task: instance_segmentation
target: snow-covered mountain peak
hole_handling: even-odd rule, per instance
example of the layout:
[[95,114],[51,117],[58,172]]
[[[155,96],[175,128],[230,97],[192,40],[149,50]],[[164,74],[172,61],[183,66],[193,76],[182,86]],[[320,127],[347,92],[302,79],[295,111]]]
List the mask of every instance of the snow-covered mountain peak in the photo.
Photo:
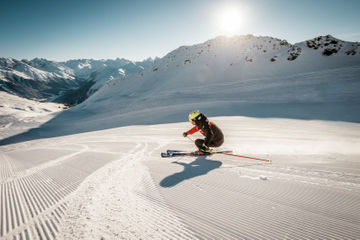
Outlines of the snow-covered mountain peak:
[[[269,59],[273,58],[274,56],[282,54],[281,52],[285,52],[288,51],[287,57],[289,60],[293,60],[297,57],[291,57],[293,52],[296,52],[298,56],[300,50],[287,42],[288,41],[270,37],[255,37],[252,35],[243,35],[231,37],[220,36],[202,43],[191,46],[183,46],[171,52],[164,57],[164,59],[169,59],[173,62],[176,58],[181,60],[185,64],[190,63],[202,58],[212,58],[223,59],[224,61],[229,60],[229,64],[233,64],[243,62],[254,62],[254,57],[272,54]],[[161,59],[155,63],[161,63]],[[157,69],[159,66],[155,66]]]
[[[308,47],[306,41],[290,45],[286,40],[270,37],[257,37],[250,35],[230,37],[218,37],[199,44],[180,47],[154,62],[153,66],[137,74],[121,79],[115,79],[109,82],[100,90],[81,105],[77,109],[87,109],[104,114],[114,115],[129,112],[143,111],[157,107],[160,112],[162,108],[167,109],[172,105],[182,105],[185,111],[202,108],[214,113],[211,102],[218,106],[229,104],[240,105],[244,104],[283,103],[308,103],[312,102],[321,103],[330,102],[359,101],[359,94],[357,89],[342,81],[347,81],[359,86],[356,79],[359,73],[360,58],[359,54],[348,56],[346,52],[354,43],[338,41],[338,46],[342,43],[342,49],[335,54],[330,55],[322,54],[326,49],[325,43],[335,41],[330,37],[322,37],[324,46],[321,51]],[[217,109],[224,114],[229,114],[225,107],[224,111]],[[342,77],[345,71],[348,76]],[[339,84],[344,86],[338,89]]]
[[12,68],[14,65],[16,60],[12,58],[2,58],[4,57],[0,58],[0,67],[3,68]]
[[311,49],[316,50],[320,50],[323,55],[328,56],[338,53],[342,53],[348,55],[354,55],[358,53],[358,50],[360,46],[360,43],[356,42],[347,42],[336,38],[330,35],[325,35],[327,36],[320,36],[313,39],[309,40],[306,41],[306,46]]
[[[154,62],[153,71],[169,68],[172,65],[179,67],[183,65],[188,65],[197,62],[209,66],[213,63],[217,64],[226,62],[231,66],[237,66],[245,64],[243,63],[263,64],[267,62],[276,62],[281,61],[285,63],[302,57],[303,61],[294,61],[298,63],[317,58],[324,56],[329,56],[336,52],[340,56],[356,54],[359,43],[346,42],[335,38],[329,35],[317,37],[311,40],[306,41],[294,44],[290,44],[288,41],[272,37],[264,36],[243,35],[231,37],[220,36],[202,43],[189,46],[182,46],[166,55],[167,56]],[[320,48],[322,51],[314,55],[310,52]]]
[[[201,43],[190,46],[182,46],[169,53],[164,57],[153,59],[149,58],[139,63],[121,58],[104,60],[84,59],[71,60],[64,62],[56,62],[38,58],[29,61],[25,60],[19,61],[9,58],[0,60],[1,67],[0,76],[5,79],[5,87],[9,85],[9,76],[15,79],[55,79],[70,83],[75,77],[84,88],[81,88],[81,95],[89,96],[107,82],[107,86],[98,94],[108,96],[117,95],[137,97],[147,92],[159,95],[163,92],[174,88],[178,92],[186,92],[188,88],[196,87],[207,88],[215,88],[220,85],[238,83],[252,79],[271,79],[310,72],[359,65],[360,57],[358,53],[359,43],[354,43],[343,41],[329,35],[317,37],[313,39],[290,45],[286,40],[267,36],[242,35],[231,37],[220,36]],[[7,88],[10,92],[16,90],[16,85]],[[71,98],[80,93],[71,93]],[[120,82],[119,87],[113,87]],[[110,92],[105,91],[110,87]],[[126,77],[127,81],[121,81]],[[71,88],[79,88],[78,85]]]
[[151,65],[154,62],[149,59],[141,62],[135,62],[122,58],[118,58],[114,60],[108,59],[95,60],[93,59],[84,59],[70,60],[66,62],[60,62],[52,61],[42,58],[35,58],[31,60],[23,59],[21,61],[11,58],[0,58],[0,90],[26,98],[35,98],[39,100],[56,101],[73,105],[78,103],[84,100],[102,86],[106,81],[118,78],[123,78],[124,76],[136,73]]

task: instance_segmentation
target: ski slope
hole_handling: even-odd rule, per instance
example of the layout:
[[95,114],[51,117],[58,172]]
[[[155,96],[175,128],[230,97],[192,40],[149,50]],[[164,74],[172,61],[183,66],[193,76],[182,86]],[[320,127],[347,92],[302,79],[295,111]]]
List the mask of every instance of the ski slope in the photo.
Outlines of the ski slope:
[[0,92],[0,132],[1,130],[0,139],[1,139],[22,133],[26,130],[33,128],[37,128],[45,122],[50,120],[58,113],[67,108],[67,107],[62,104],[45,102],[40,102],[20,97],[4,92]]
[[[84,102],[68,110],[53,114],[53,118],[39,118],[36,127],[31,129],[25,124],[18,124],[17,132],[0,131],[0,238],[6,239],[287,239],[357,239],[360,233],[360,62],[357,43],[339,42],[325,48],[325,44],[338,40],[328,36],[318,38],[310,48],[307,42],[291,45],[277,39],[266,37],[243,36],[231,38],[217,38],[198,45],[180,47],[157,61],[153,66],[127,78],[111,80]],[[182,137],[182,133],[193,126],[187,122],[187,113],[196,109],[202,111],[224,131],[225,142],[221,149],[232,150],[236,154],[272,160],[272,165],[248,159],[219,155],[195,157],[161,158],[160,153],[169,149],[195,151],[192,141]],[[339,51],[329,56],[321,54],[327,49]],[[294,61],[287,59],[300,53]]]
[[54,239],[176,239],[245,239],[356,239],[360,232],[360,180],[360,149],[360,125],[356,123],[239,117],[211,117],[224,131],[227,140],[221,149],[232,149],[239,154],[270,159],[274,162],[268,164],[251,160],[218,155],[198,157],[161,158],[159,153],[167,149],[194,150],[194,145],[180,134],[192,126],[188,122],[142,126],[130,126],[53,138],[30,141],[1,147],[1,219],[0,234],[5,239]]

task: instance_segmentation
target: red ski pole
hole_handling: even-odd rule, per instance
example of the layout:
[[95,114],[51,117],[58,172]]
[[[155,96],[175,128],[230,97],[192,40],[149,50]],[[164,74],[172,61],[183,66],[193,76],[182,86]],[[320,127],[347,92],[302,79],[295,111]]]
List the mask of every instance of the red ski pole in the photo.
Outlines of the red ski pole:
[[[215,151],[213,153],[226,155],[235,157],[244,158],[250,159],[254,160],[261,161],[269,163],[271,163],[271,160],[258,158],[251,157],[239,155],[227,153],[219,153]],[[186,137],[191,140],[192,142],[196,142],[193,139],[188,136]]]
[[231,156],[237,157],[250,159],[255,160],[262,161],[264,162],[271,163],[271,160],[266,159],[256,158],[245,156],[233,154],[227,153],[217,153],[220,154]]

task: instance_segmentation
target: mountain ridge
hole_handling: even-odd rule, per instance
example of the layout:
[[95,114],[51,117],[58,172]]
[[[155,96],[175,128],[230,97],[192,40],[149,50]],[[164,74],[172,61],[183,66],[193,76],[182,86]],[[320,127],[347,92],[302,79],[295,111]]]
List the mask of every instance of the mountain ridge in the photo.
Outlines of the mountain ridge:
[[[109,81],[96,93],[75,109],[79,111],[85,110],[98,112],[105,115],[109,112],[113,115],[129,112],[144,111],[158,107],[160,112],[162,106],[177,104],[187,105],[186,110],[205,108],[209,109],[209,102],[214,101],[220,103],[221,101],[234,102],[235,104],[306,103],[356,102],[360,101],[359,97],[360,81],[359,77],[360,57],[358,50],[360,44],[342,41],[330,46],[325,44],[334,40],[330,35],[314,38],[313,41],[317,41],[324,46],[314,49],[307,46],[307,40],[293,45],[283,40],[270,37],[255,37],[250,35],[229,38],[220,37],[198,44],[180,47],[154,62],[153,66],[126,78]],[[323,54],[329,47],[339,47],[338,51],[330,55]],[[116,110],[107,108],[104,104],[117,106]],[[292,53],[300,52],[296,58],[292,60]],[[357,52],[353,56],[346,53],[352,50]]]
[[[113,94],[134,98],[139,95],[138,92],[150,91],[163,91],[190,86],[194,83],[203,84],[214,84],[221,79],[228,83],[268,77],[268,78],[280,78],[294,74],[350,66],[359,64],[359,54],[360,42],[347,42],[329,35],[317,37],[293,44],[281,39],[267,36],[245,35],[230,37],[219,36],[201,43],[188,46],[182,46],[166,54],[163,58],[147,59],[141,62],[134,62],[123,58],[94,60],[95,59],[75,59],[62,62],[56,62],[40,58],[19,61],[11,58],[0,58],[0,89],[30,98],[43,99],[50,101],[69,102],[77,104],[83,101],[100,89],[105,88],[121,82],[122,88],[113,88]],[[16,80],[12,87],[9,78]],[[43,81],[34,81],[33,77]],[[41,93],[33,89],[41,89]],[[131,79],[129,85],[127,79]],[[52,86],[47,85],[50,81]]]
[[110,79],[122,77],[140,71],[145,67],[153,63],[153,59],[150,58],[140,62],[134,62],[126,59],[104,60],[83,59],[71,60],[64,62],[51,61],[43,58],[35,58],[31,60],[24,59],[20,60],[12,58],[0,58],[0,90],[22,97],[44,101],[48,101],[64,103],[73,105],[81,102],[99,89],[104,83]]
[[[306,46],[308,40],[292,45],[283,40],[270,37],[255,37],[251,35],[245,35],[231,38],[223,37],[218,37],[207,41],[203,43],[190,46],[182,46],[170,52],[162,58],[155,61],[151,69],[149,68],[130,77],[133,78],[140,78],[147,74],[148,79],[150,75],[162,75],[166,73],[167,85],[170,81],[179,83],[171,87],[181,87],[187,79],[192,83],[193,79],[197,79],[201,82],[208,82],[212,79],[217,80],[223,76],[213,76],[216,72],[214,68],[222,69],[225,74],[228,81],[237,81],[240,79],[246,79],[267,76],[290,74],[294,74],[305,71],[315,71],[323,69],[330,69],[333,67],[341,67],[355,65],[359,63],[359,53],[357,53],[360,43],[343,42],[344,45],[340,51],[331,55],[325,55],[319,50],[310,48]],[[123,90],[136,92],[135,89],[141,86],[133,86]],[[355,51],[354,55],[346,55],[347,51]],[[183,71],[182,78],[177,77],[179,71]],[[332,38],[328,35],[319,38],[323,39]],[[200,66],[200,68],[192,69],[194,65]],[[323,64],[318,64],[322,61],[327,61]],[[280,67],[283,72],[278,72]],[[323,52],[327,49],[323,47]],[[236,72],[239,74],[230,74]]]
[[[306,41],[291,46],[282,40],[273,40],[268,37],[241,37],[237,38],[217,38],[201,44],[179,47],[162,58],[155,61],[151,66],[129,76],[108,80],[101,88],[80,104],[58,114],[39,128],[0,141],[0,145],[40,138],[44,138],[113,128],[125,126],[163,124],[186,121],[186,114],[196,108],[210,117],[221,116],[244,116],[260,118],[281,118],[334,121],[360,122],[360,55],[357,51],[359,43],[344,42],[338,51],[330,55],[324,55],[326,36],[319,39],[324,39],[322,48],[315,49],[308,47]],[[290,53],[294,46],[302,50],[295,60],[288,60]],[[345,53],[352,50],[356,51],[355,55]],[[243,42],[235,41],[243,38]],[[276,61],[272,60],[276,56]]]

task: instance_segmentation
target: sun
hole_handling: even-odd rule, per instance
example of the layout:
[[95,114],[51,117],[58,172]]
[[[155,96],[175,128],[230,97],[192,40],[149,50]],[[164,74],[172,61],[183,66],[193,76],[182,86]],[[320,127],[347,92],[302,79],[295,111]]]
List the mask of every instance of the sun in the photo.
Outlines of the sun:
[[240,32],[243,25],[244,20],[244,16],[239,8],[240,7],[232,6],[228,6],[219,10],[217,16],[216,23],[218,30],[219,31],[221,35],[231,36],[239,33]]

